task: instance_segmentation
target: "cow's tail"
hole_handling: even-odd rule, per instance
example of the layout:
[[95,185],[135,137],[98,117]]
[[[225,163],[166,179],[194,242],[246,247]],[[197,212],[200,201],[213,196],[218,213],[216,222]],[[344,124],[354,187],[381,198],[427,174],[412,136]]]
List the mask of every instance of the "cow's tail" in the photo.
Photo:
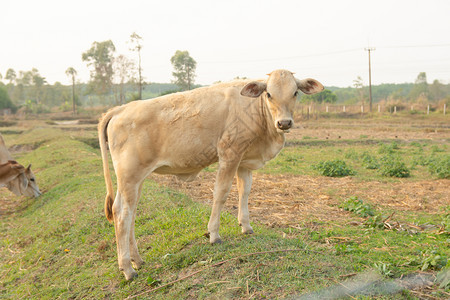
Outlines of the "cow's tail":
[[110,173],[108,157],[107,150],[108,152],[107,145],[108,138],[107,135],[107,128],[110,121],[114,115],[112,112],[115,110],[111,110],[103,115],[99,121],[98,130],[99,142],[103,164],[103,169],[104,175],[107,191],[105,202],[105,214],[107,219],[111,222],[113,221],[113,215],[112,208],[114,201],[114,194],[112,182]]

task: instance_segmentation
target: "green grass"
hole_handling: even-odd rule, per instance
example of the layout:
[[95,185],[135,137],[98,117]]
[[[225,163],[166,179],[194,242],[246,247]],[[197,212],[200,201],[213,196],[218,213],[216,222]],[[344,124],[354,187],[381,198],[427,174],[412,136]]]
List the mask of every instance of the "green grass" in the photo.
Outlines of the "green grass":
[[[449,257],[449,235],[436,230],[414,233],[376,228],[365,225],[361,216],[350,212],[347,218],[335,224],[299,220],[301,228],[273,228],[253,223],[256,234],[250,236],[241,234],[236,218],[225,211],[221,218],[221,235],[225,243],[211,246],[205,236],[210,208],[193,201],[183,194],[157,184],[149,180],[145,182],[136,217],[136,236],[141,254],[146,262],[135,281],[127,282],[118,270],[114,228],[104,217],[103,208],[105,189],[99,152],[94,143],[87,143],[71,137],[60,131],[39,129],[5,136],[8,144],[35,144],[38,148],[18,156],[21,161],[32,162],[43,195],[37,199],[27,200],[21,199],[20,209],[8,215],[2,215],[0,221],[0,298],[52,299],[61,298],[121,299],[144,292],[182,277],[196,271],[202,271],[194,276],[154,292],[145,294],[144,299],[179,299],[183,298],[204,299],[250,298],[273,299],[290,297],[322,289],[344,281],[343,275],[374,269],[382,271],[392,277],[399,277],[420,270],[427,261],[432,262],[437,251],[441,257]],[[350,148],[305,147],[301,148],[287,147],[263,172],[318,175],[310,166],[317,161],[339,157],[351,163],[363,179],[382,175],[365,175],[358,156],[365,150],[378,156],[375,149],[363,145],[352,147],[354,153],[345,157]],[[449,208],[442,208],[448,210],[436,215],[404,212],[395,216],[399,222],[429,223],[437,225],[446,222]],[[400,144],[397,150],[412,154],[416,146]],[[372,207],[376,214],[389,215],[391,210],[381,207]],[[412,178],[422,178],[430,175],[420,175],[424,168],[412,172]],[[424,155],[431,155],[432,145],[422,145]],[[444,297],[444,293],[436,288],[434,297]],[[397,299],[404,294],[395,294],[382,299]],[[15,197],[2,190],[4,197]],[[355,226],[348,226],[351,221],[360,222]],[[215,267],[211,265],[232,259]],[[439,272],[427,266],[426,271]]]
[[290,141],[285,149],[274,159],[268,162],[264,168],[257,171],[270,174],[282,174],[287,173],[297,175],[304,175],[317,176],[322,174],[315,166],[323,162],[338,160],[345,162],[348,167],[355,172],[352,176],[362,180],[390,181],[394,177],[409,177],[408,180],[421,180],[433,178],[450,178],[450,152],[446,143],[429,141],[419,142],[401,142],[395,141],[373,142],[366,143],[360,140],[352,140],[350,141],[316,141],[315,143],[298,141]]

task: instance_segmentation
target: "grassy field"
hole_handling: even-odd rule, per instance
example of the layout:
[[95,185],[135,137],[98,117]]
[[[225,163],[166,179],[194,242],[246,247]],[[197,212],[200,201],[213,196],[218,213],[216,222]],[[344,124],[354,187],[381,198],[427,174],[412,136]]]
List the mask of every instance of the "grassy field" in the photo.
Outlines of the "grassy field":
[[[255,176],[255,202],[259,203],[258,192],[269,198],[268,190],[283,179],[294,186],[299,178],[326,186],[324,191],[314,188],[309,193],[307,187],[292,194],[292,202],[317,201],[322,192],[331,202],[326,205],[334,218],[324,218],[314,214],[284,223],[270,221],[277,212],[275,205],[261,211],[250,208],[255,235],[242,235],[232,207],[222,214],[221,229],[224,244],[210,246],[205,235],[210,209],[201,199],[211,197],[211,193],[197,189],[198,197],[174,185],[166,185],[153,178],[145,183],[136,218],[136,236],[141,254],[146,262],[135,281],[126,282],[118,268],[113,224],[108,223],[102,211],[105,192],[100,156],[94,126],[57,126],[48,124],[23,122],[0,129],[8,146],[18,149],[14,156],[22,164],[32,163],[43,195],[36,199],[17,198],[4,189],[0,190],[0,298],[27,299],[132,298],[147,299],[261,299],[345,297],[363,299],[444,299],[450,296],[450,275],[448,270],[450,254],[450,205],[448,195],[441,193],[432,198],[429,207],[397,209],[381,199],[389,186],[402,185],[420,186],[425,182],[432,187],[430,194],[450,183],[430,166],[436,161],[445,166],[449,156],[448,131],[438,135],[436,139],[428,138],[426,130],[409,127],[404,132],[423,133],[414,139],[379,138],[360,134],[357,129],[351,138],[334,138],[332,130],[328,139],[321,137],[327,127],[316,120],[305,124],[307,135],[292,135],[286,149]],[[333,178],[322,176],[316,166],[322,161],[342,160],[354,172],[351,177]],[[386,157],[394,157],[401,160],[410,172],[409,177],[401,178],[383,175],[380,166]],[[351,183],[355,188],[342,194],[334,182]],[[366,160],[369,156],[380,165],[376,169],[367,168]],[[354,125],[337,120],[341,127],[351,131]],[[202,177],[210,183],[214,165]],[[366,189],[375,182],[381,187],[379,191]],[[359,294],[341,287],[357,290],[362,286],[367,287]],[[296,210],[286,209],[291,215],[295,217]],[[400,196],[394,193],[390,197],[396,201]],[[257,181],[266,183],[259,188]]]

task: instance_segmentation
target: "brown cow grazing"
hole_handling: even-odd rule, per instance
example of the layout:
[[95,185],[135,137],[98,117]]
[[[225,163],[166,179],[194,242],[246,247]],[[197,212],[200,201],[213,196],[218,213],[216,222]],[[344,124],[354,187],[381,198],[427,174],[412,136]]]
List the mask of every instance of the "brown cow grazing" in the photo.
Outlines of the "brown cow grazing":
[[[139,268],[143,262],[138,252],[134,231],[136,210],[144,179],[152,173],[165,174],[173,174],[185,180],[191,180],[205,167],[215,162],[219,162],[213,197],[213,206],[208,228],[211,243],[221,243],[219,232],[220,214],[236,173],[239,196],[239,208],[238,219],[243,233],[253,233],[249,218],[248,199],[252,182],[252,171],[263,167],[265,163],[275,157],[284,146],[285,138],[284,134],[293,126],[293,111],[299,89],[306,94],[313,94],[323,90],[322,84],[314,79],[297,80],[290,71],[277,70],[270,73],[267,80],[249,81],[237,81],[205,87],[186,92],[168,95],[149,100],[132,102],[112,109],[103,115],[98,128],[107,193],[105,204],[105,211],[107,219],[114,222],[118,253],[119,268],[123,271],[128,281],[137,275],[132,266]],[[113,188],[108,163],[107,142],[117,178],[117,194],[113,200]]]
[[[37,197],[41,195],[41,193],[37,184],[35,176],[31,170],[31,164],[26,168],[24,168],[23,174],[14,178],[4,185],[0,186],[5,186],[12,192],[17,196],[24,195],[30,197]],[[10,161],[14,161],[5,144],[2,136],[0,134],[0,164],[6,164]]]
[[26,176],[24,174],[26,170],[23,166],[16,162],[16,161],[11,160],[7,162],[6,163],[0,164],[0,187],[6,186],[10,182],[15,179],[18,178],[20,183],[19,185],[22,189],[26,189],[26,186],[28,183]]
[[25,173],[25,168],[17,162],[13,160],[11,160],[5,163],[1,164],[0,165],[0,185],[5,185],[5,184],[21,174]]

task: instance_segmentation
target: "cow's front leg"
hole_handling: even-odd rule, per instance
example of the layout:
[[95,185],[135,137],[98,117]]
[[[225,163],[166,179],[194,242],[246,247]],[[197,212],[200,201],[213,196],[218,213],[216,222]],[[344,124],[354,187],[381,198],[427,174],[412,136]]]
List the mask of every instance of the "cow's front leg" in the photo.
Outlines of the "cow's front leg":
[[218,243],[222,242],[219,234],[220,218],[220,214],[226,200],[231,187],[235,172],[237,168],[238,162],[219,162],[219,168],[217,172],[216,180],[214,190],[213,199],[213,203],[211,215],[208,225],[208,229],[210,237],[210,244]]
[[242,228],[242,233],[247,234],[252,234],[253,230],[250,224],[249,216],[248,203],[248,199],[250,192],[252,184],[252,171],[246,168],[239,167],[237,173],[237,184],[239,195],[239,207],[238,218],[239,224]]

